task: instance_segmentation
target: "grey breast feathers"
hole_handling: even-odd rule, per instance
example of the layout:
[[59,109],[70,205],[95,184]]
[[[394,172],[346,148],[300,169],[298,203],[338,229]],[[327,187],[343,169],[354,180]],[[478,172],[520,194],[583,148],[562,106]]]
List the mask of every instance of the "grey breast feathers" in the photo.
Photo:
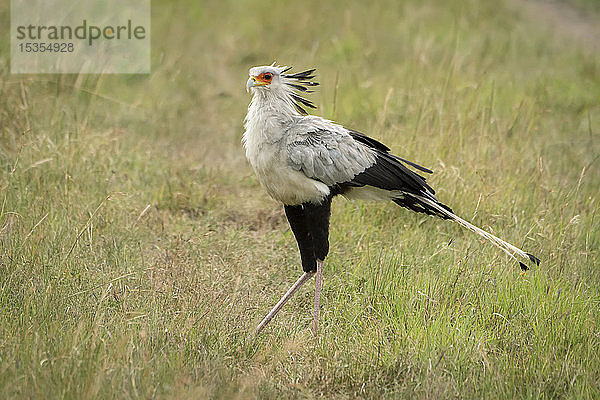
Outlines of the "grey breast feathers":
[[375,163],[375,153],[367,146],[355,140],[346,129],[341,126],[317,117],[305,117],[300,121],[294,124],[288,129],[286,141],[286,149],[291,167],[304,173],[307,177],[318,180],[329,186],[350,181],[358,174]]

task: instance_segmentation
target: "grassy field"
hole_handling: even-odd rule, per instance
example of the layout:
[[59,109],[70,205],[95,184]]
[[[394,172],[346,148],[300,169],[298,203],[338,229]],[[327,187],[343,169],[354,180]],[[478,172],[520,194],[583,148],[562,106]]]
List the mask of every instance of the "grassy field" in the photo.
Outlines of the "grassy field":
[[[106,398],[417,398],[600,398],[600,160],[600,58],[520,13],[518,2],[468,0],[352,2],[313,2],[197,1],[153,2],[151,75],[9,75],[9,2],[0,3],[0,398]],[[250,336],[255,326],[301,272],[296,244],[280,206],[265,194],[246,161],[240,141],[249,97],[244,90],[248,67],[274,62],[302,69],[316,67],[321,85],[312,96],[321,114],[388,143],[395,153],[436,170],[430,179],[440,199],[460,215],[541,258],[542,264],[526,273],[498,250],[455,224],[412,213],[391,205],[334,200],[330,252],[325,269],[321,332],[317,339],[310,332],[313,286],[305,287],[258,338]]]

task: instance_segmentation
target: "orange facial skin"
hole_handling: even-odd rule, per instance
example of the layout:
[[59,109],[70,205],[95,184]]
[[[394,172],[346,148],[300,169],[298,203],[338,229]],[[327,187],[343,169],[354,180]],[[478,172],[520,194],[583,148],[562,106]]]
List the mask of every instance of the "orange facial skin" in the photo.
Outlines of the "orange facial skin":
[[259,75],[255,77],[253,77],[253,79],[256,83],[255,82],[255,86],[264,86],[270,84],[272,80],[273,76],[272,74],[267,72],[268,73],[262,73]]

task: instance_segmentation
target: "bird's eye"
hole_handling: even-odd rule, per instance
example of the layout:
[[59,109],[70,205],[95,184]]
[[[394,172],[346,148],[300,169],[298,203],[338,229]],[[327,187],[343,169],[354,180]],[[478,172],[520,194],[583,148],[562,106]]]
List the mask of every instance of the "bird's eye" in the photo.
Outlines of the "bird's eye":
[[268,73],[264,74],[264,79],[266,80],[270,80],[272,79],[272,75]]

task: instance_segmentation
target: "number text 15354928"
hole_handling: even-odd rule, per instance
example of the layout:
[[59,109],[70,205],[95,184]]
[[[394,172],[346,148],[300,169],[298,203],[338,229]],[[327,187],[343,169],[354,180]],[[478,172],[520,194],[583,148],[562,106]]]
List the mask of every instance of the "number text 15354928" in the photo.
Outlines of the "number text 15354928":
[[70,42],[66,43],[34,42],[26,42],[24,43],[19,43],[19,47],[20,52],[25,53],[33,53],[54,52],[65,53],[74,51],[74,44]]

